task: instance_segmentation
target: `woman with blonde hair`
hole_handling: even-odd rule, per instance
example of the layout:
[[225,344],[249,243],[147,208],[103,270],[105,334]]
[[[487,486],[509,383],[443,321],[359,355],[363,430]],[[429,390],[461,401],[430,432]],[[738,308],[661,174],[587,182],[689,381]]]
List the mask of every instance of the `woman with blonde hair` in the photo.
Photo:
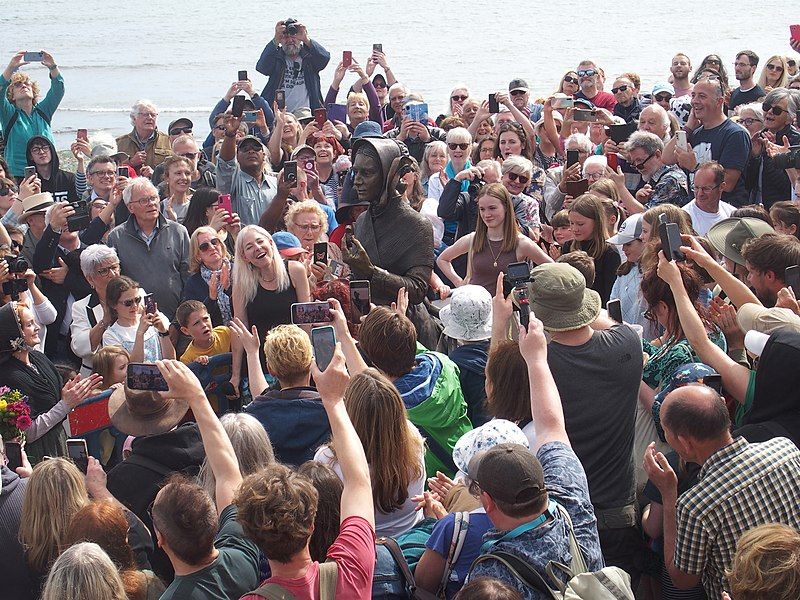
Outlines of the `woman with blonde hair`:
[[19,534],[19,538],[25,550],[26,558],[30,571],[36,582],[34,588],[38,591],[52,563],[65,543],[66,535],[73,516],[89,502],[84,476],[71,461],[61,458],[53,458],[36,465],[28,482],[26,494],[23,502]]
[[[478,205],[479,216],[475,231],[459,238],[454,244],[443,251],[437,259],[437,264],[447,278],[459,287],[469,283],[483,286],[491,294],[495,293],[498,274],[507,270],[509,264],[516,262],[527,261],[538,265],[547,262],[552,262],[551,258],[529,238],[522,233],[518,224],[510,194],[501,183],[487,184],[479,191],[476,201]],[[466,277],[461,278],[453,268],[452,261],[463,254],[468,254]]]
[[[429,179],[428,190],[428,196],[437,200],[440,198],[445,184],[457,174],[462,171],[471,167],[470,154],[472,143],[472,137],[469,131],[463,127],[457,127],[448,131],[446,137],[446,143],[448,159],[443,171],[436,177]],[[470,182],[466,180],[461,183],[461,191],[466,192]]]
[[285,218],[286,229],[300,240],[302,247],[313,257],[316,243],[327,243],[327,249],[328,263],[312,261],[309,274],[310,282],[312,286],[324,279],[330,260],[334,260],[343,265],[342,277],[347,276],[351,270],[344,262],[340,248],[336,245],[328,241],[328,217],[316,200],[305,200],[292,204],[289,208]]
[[110,557],[99,545],[89,542],[83,542],[68,548],[54,563],[46,582],[41,600],[61,600],[65,599],[82,600],[129,600],[122,579]]
[[164,164],[163,180],[167,183],[167,196],[162,202],[162,211],[167,219],[183,223],[187,214],[192,194],[191,186],[194,169],[194,163],[184,156],[174,155],[167,158]]
[[437,185],[433,180],[438,179],[438,186],[441,188],[447,183],[449,177],[443,172],[448,162],[447,144],[444,141],[436,140],[426,144],[423,156],[422,164],[420,165],[421,183],[426,194],[430,194],[430,189],[431,185]]
[[185,283],[181,301],[194,300],[202,302],[208,310],[214,326],[227,324],[232,319],[231,292],[231,278],[232,262],[227,246],[222,240],[219,233],[212,226],[199,226],[191,235],[189,247],[189,270],[190,276]]
[[[270,234],[259,226],[252,225],[244,227],[237,238],[233,275],[232,303],[234,316],[240,319],[247,330],[255,326],[259,339],[263,340],[267,332],[275,326],[291,322],[291,304],[311,301],[310,289],[305,266],[297,261],[284,262]],[[235,390],[238,386],[242,364],[242,351],[233,351],[233,367],[231,381]],[[263,347],[259,347],[262,364],[264,360]]]
[[766,61],[759,77],[758,84],[767,94],[776,88],[786,87],[787,81],[787,64],[784,56],[778,55],[773,55]]
[[[422,494],[425,482],[424,441],[418,431],[406,417],[405,406],[396,388],[386,377],[371,367],[352,377],[345,393],[344,402],[351,420],[364,448],[370,468],[375,512],[376,536],[394,536],[408,530],[422,518],[421,512],[416,510],[416,503],[410,498]],[[329,466],[342,478],[342,474],[336,458],[336,446],[332,443],[320,448],[313,459]]]
[[302,127],[292,113],[282,110],[277,107],[277,103],[273,103],[273,110],[275,117],[273,132],[268,142],[269,160],[272,169],[276,172],[283,168],[283,163],[288,160],[295,148],[299,145],[302,132]]

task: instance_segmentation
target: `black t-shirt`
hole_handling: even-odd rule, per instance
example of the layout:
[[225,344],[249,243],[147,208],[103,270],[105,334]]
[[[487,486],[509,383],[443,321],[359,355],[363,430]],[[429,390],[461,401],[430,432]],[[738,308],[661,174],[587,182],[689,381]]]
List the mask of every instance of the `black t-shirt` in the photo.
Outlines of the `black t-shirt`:
[[742,91],[741,87],[734,89],[731,93],[729,107],[730,110],[734,110],[737,106],[755,102],[766,95],[766,92],[757,83],[754,87],[746,91]]

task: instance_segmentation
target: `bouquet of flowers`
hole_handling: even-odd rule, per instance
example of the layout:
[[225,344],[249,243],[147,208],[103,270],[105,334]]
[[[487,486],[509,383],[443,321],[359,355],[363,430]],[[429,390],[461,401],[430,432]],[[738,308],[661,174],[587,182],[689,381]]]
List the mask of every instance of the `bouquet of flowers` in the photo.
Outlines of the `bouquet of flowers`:
[[23,396],[19,390],[12,390],[5,385],[0,388],[0,434],[4,440],[11,440],[20,437],[31,426],[32,422],[30,415],[30,408],[27,402],[27,396]]

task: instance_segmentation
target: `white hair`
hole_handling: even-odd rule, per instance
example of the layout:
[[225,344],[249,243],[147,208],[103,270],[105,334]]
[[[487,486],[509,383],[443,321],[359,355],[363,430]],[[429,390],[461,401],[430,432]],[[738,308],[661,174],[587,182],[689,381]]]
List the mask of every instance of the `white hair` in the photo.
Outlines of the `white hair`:
[[134,125],[134,118],[140,114],[144,110],[156,113],[158,112],[156,107],[153,102],[147,99],[140,99],[132,106],[130,114],[131,124]]
[[462,127],[456,127],[449,130],[446,135],[446,143],[463,143],[472,144],[472,136],[466,128]]
[[127,597],[122,580],[117,568],[109,556],[98,544],[90,542],[80,542],[66,549],[53,563],[47,578],[42,595],[42,600],[57,600],[65,598],[79,598],[85,600],[126,600]]
[[115,249],[103,244],[94,244],[87,247],[81,252],[80,259],[81,270],[86,278],[93,275],[99,265],[110,260],[120,261]]
[[530,160],[522,156],[516,155],[512,155],[504,160],[501,167],[501,172],[503,175],[509,172],[513,172],[526,175],[530,178],[532,174],[533,164]]
[[580,133],[572,133],[565,141],[565,149],[574,145],[590,154],[594,151],[594,145],[591,140],[587,135]]
[[156,195],[159,194],[158,189],[153,184],[149,178],[143,177],[136,177],[127,186],[123,192],[123,200],[126,206],[130,203],[134,192],[147,191],[151,192]]
[[662,124],[669,130],[670,122],[669,116],[666,110],[658,104],[654,103],[647,106],[642,110],[642,112],[650,110],[654,111],[660,116],[662,120]]
[[390,86],[387,93],[390,95],[394,91],[401,89],[404,91],[404,95],[408,94],[408,90],[407,86],[400,82],[396,82]]
[[601,166],[604,170],[607,165],[607,160],[606,156],[602,155],[592,155],[587,158],[583,165],[583,175],[585,176],[587,172],[588,167],[593,166]]
[[495,160],[491,159],[486,159],[479,162],[475,166],[479,167],[485,171],[488,170],[493,170],[499,178],[502,174],[501,170],[501,166],[499,162]]

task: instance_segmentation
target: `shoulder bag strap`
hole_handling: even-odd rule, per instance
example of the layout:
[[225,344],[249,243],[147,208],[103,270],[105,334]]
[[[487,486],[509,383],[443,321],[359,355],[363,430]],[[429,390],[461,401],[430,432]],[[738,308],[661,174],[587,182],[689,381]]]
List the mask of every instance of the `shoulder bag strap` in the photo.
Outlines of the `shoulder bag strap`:
[[444,597],[444,592],[449,582],[449,579],[455,564],[458,560],[468,531],[469,523],[469,512],[465,511],[455,512],[454,528],[448,555],[443,574],[439,592],[440,597]]
[[444,464],[446,468],[450,469],[453,473],[457,473],[458,469],[455,464],[452,458],[452,454],[445,449],[438,441],[431,436],[423,426],[415,424],[416,427],[424,438],[428,447],[438,460]]
[[570,540],[570,550],[572,558],[570,567],[573,576],[589,571],[581,549],[574,533],[574,527],[570,516],[567,510],[561,504],[556,503],[559,511],[566,522]]
[[553,600],[561,600],[558,594],[549,586],[541,575],[531,566],[523,560],[516,556],[510,553],[501,551],[492,551],[478,557],[473,563],[470,568],[470,577],[476,565],[487,560],[496,560],[502,564],[521,582],[530,588],[546,595]]
[[319,589],[320,600],[335,600],[338,575],[338,564],[333,560],[329,560],[319,565],[318,585]]
[[295,600],[295,596],[276,583],[267,583],[248,593],[254,595],[270,600]]

